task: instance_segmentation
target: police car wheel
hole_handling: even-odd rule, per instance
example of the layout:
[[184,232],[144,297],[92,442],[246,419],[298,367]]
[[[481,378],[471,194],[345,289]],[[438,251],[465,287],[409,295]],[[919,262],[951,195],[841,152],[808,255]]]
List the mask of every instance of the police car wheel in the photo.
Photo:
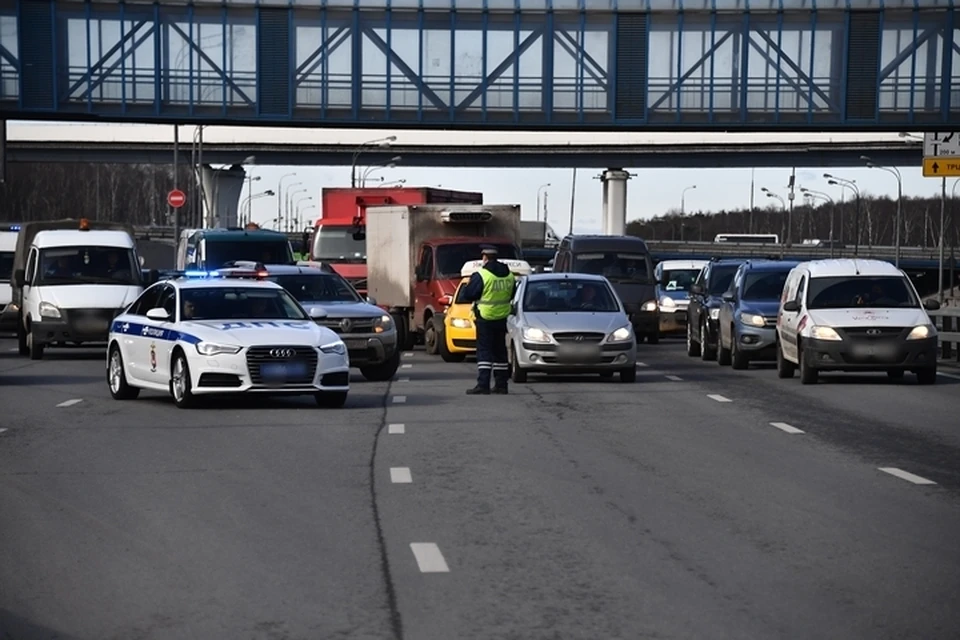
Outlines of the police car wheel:
[[348,392],[344,391],[334,392],[328,392],[323,391],[315,393],[315,400],[318,406],[322,408],[340,408],[344,406],[348,396]]
[[132,400],[138,397],[140,389],[129,385],[126,380],[125,373],[125,368],[121,352],[117,345],[113,344],[110,349],[109,354],[107,372],[107,376],[108,386],[112,397],[117,400]]
[[192,393],[192,385],[187,360],[183,353],[178,351],[175,355],[171,370],[170,391],[175,403],[178,408],[188,408],[194,404],[195,397]]

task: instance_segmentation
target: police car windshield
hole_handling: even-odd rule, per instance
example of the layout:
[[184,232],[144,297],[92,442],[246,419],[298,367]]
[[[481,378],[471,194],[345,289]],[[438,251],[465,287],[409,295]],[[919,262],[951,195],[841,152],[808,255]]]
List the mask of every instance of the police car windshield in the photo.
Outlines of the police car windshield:
[[779,301],[782,295],[784,284],[790,271],[774,271],[772,272],[748,272],[744,280],[742,299],[752,301]]
[[479,259],[484,247],[492,246],[496,248],[500,259],[518,259],[516,248],[510,245],[498,244],[491,245],[478,243],[440,245],[436,251],[437,266],[436,271],[438,278],[443,279],[459,278],[463,266],[466,262]]
[[206,257],[206,264],[213,268],[220,267],[230,262],[239,261],[256,261],[266,264],[290,264],[294,261],[289,242],[285,240],[233,241],[228,240],[214,241],[208,239],[205,247]]
[[808,309],[886,308],[910,308],[919,307],[919,302],[904,277],[894,276],[878,277],[855,276],[813,278],[809,281]]
[[533,282],[529,282],[524,295],[523,309],[528,312],[618,312],[620,308],[612,292],[604,283],[592,280],[554,279]]
[[646,254],[622,252],[591,252],[574,255],[574,272],[595,275],[602,275],[614,282],[649,283],[649,272],[647,268],[647,259]]
[[107,246],[73,246],[44,249],[40,251],[37,278],[37,284],[56,285],[108,284],[134,286],[141,284],[141,271],[133,250]]
[[712,267],[710,274],[710,281],[708,290],[708,294],[714,296],[719,296],[728,290],[739,265]]
[[181,321],[202,320],[309,320],[309,317],[289,293],[282,289],[271,289],[237,286],[181,289]]
[[273,276],[268,278],[283,287],[301,303],[312,302],[331,302],[354,303],[363,301],[353,288],[341,277],[335,274],[298,274]]
[[667,283],[664,288],[665,291],[688,291],[690,287],[695,281],[701,269],[673,269],[673,270],[664,270],[662,279]]
[[0,281],[10,281],[12,276],[14,257],[14,252],[0,252]]

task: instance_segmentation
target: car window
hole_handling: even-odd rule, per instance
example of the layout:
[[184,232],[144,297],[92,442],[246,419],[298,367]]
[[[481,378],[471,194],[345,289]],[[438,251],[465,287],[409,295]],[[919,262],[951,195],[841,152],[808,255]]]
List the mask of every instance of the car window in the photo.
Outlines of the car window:
[[809,287],[807,308],[812,309],[853,308],[902,308],[919,307],[919,302],[905,278],[898,276],[871,277],[867,276],[844,276],[837,277],[811,278]]
[[780,300],[789,272],[785,271],[775,271],[773,272],[748,272],[745,277],[742,288],[743,294],[741,299],[756,301],[776,301]]
[[156,285],[147,289],[129,308],[127,313],[134,315],[145,316],[148,311],[157,307],[157,303],[161,292],[162,285]]
[[659,280],[667,282],[663,289],[666,291],[688,291],[690,287],[694,284],[701,269],[673,269],[671,270],[664,270],[663,275]]
[[[436,248],[436,278],[447,279],[458,277],[464,264],[469,261],[478,259],[487,243],[474,243],[441,245]],[[497,249],[499,259],[518,259],[517,249],[511,245],[494,243],[489,245]]]
[[205,262],[207,267],[213,269],[234,261],[256,261],[266,264],[288,264],[294,262],[289,242],[281,239],[275,240],[242,241],[220,240],[214,240],[207,238],[205,245]]
[[724,266],[720,266],[714,265],[711,271],[708,292],[711,295],[717,296],[721,295],[728,290],[735,274],[739,267],[738,265]]
[[463,299],[463,293],[469,280],[464,280],[458,287],[455,293],[454,304],[467,304],[468,302]]
[[556,279],[558,280],[529,281],[525,289],[523,304],[523,309],[528,312],[618,312],[620,308],[613,293],[605,283],[595,280]]
[[181,290],[181,320],[310,320],[303,309],[285,289],[239,287],[226,287],[191,288]]
[[72,246],[41,249],[39,256],[40,267],[37,284],[58,285],[106,284],[137,285],[141,284],[141,270],[134,250],[107,246]]
[[574,254],[573,272],[596,275],[602,275],[615,282],[636,282],[645,283],[649,281],[650,273],[648,269],[647,256],[641,253],[621,252],[593,252]]
[[14,252],[0,252],[0,281],[10,281],[12,277],[14,258]]
[[297,274],[295,275],[283,275],[273,276],[268,278],[284,288],[300,302],[338,302],[353,303],[363,301],[356,292],[341,276],[334,274]]

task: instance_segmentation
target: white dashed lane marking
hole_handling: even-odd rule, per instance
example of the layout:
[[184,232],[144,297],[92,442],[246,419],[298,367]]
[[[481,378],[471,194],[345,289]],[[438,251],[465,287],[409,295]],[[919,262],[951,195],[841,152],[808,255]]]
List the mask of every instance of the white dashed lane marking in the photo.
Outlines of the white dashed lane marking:
[[403,395],[393,396],[393,403],[399,404],[406,403],[407,399],[407,396]]
[[725,403],[732,402],[732,400],[722,395],[716,394],[708,394],[708,398],[712,399],[718,402]]
[[0,428],[0,434],[1,434],[7,431],[9,429],[5,428]]
[[674,375],[667,375],[665,376],[668,380],[675,381],[682,381],[682,378],[678,376]]
[[69,407],[80,403],[84,400],[80,399],[71,399],[60,403],[55,406],[59,407]]
[[413,352],[406,352],[402,355],[405,357],[411,357],[414,355]]
[[408,369],[412,368],[413,365],[408,363],[407,364],[403,364],[401,368],[406,369]]
[[802,430],[798,429],[787,423],[783,422],[771,422],[770,425],[787,433],[792,434],[800,434],[804,433]]
[[405,425],[400,423],[388,424],[388,434],[405,434]]
[[404,376],[406,377],[402,377],[398,378],[398,382],[404,383],[406,382],[410,382],[410,377],[408,376]]
[[390,468],[391,483],[412,483],[412,475],[409,468],[401,467]]
[[438,546],[434,543],[411,543],[410,546],[415,557],[421,573],[448,573],[450,570]]
[[649,366],[648,364],[641,362],[637,362],[636,365],[638,367],[645,368]]
[[934,485],[938,483],[897,468],[887,467],[885,468],[879,468],[880,471],[884,472],[917,485]]

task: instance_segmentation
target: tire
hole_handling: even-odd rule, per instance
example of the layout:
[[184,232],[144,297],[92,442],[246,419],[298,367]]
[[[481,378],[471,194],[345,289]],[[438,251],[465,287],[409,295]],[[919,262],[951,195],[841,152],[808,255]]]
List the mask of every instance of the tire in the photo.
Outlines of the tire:
[[360,367],[359,370],[366,380],[375,382],[388,381],[393,378],[400,366],[401,354],[397,349],[394,354],[387,360],[382,363]]
[[439,351],[437,341],[438,337],[438,333],[435,322],[435,317],[431,317],[426,319],[424,327],[424,341],[425,349],[428,355],[438,355]]
[[443,331],[438,334],[438,343],[439,353],[443,361],[451,363],[464,362],[466,355],[465,353],[453,352],[449,351],[448,345],[446,339],[445,331]]
[[345,405],[348,395],[348,391],[338,391],[336,392],[323,391],[314,393],[315,400],[318,407],[334,409],[341,408]]
[[708,334],[705,321],[701,323],[700,330],[700,353],[702,361],[710,361],[716,358],[715,348],[710,348],[708,341]]
[[[732,354],[730,349],[724,348],[723,343],[722,334],[718,336],[717,355],[717,361],[720,366],[729,366],[731,363],[731,358]],[[731,344],[733,341],[735,337],[731,336]]]
[[44,345],[36,343],[34,339],[34,335],[32,329],[27,334],[26,339],[29,356],[31,360],[41,360],[43,357],[44,349]]
[[687,355],[690,357],[697,357],[701,355],[701,345],[693,340],[692,331],[692,326],[688,324],[686,333],[687,339]]
[[816,384],[819,378],[818,371],[808,365],[807,360],[804,356],[802,348],[802,345],[798,345],[798,355],[801,384],[807,385]]
[[25,330],[22,316],[18,316],[17,333],[18,346],[19,356],[25,356],[29,355],[29,350],[27,342],[27,335]]
[[415,334],[411,332],[409,325],[409,320],[407,314],[393,313],[392,316],[398,332],[398,343],[400,351],[410,351],[414,349],[416,340]]
[[185,356],[182,351],[176,351],[171,366],[171,379],[169,385],[171,394],[177,407],[184,409],[193,407],[196,403],[196,399],[192,392],[192,382],[188,363]]
[[527,383],[527,372],[519,366],[515,346],[511,345],[510,353],[511,365],[511,378],[514,383]]
[[107,371],[107,381],[111,396],[116,400],[135,400],[139,395],[140,389],[132,386],[127,383],[125,373],[125,367],[119,347],[114,342],[111,346],[108,352]]
[[936,367],[931,367],[929,368],[923,369],[916,371],[917,381],[919,385],[935,385],[937,378],[937,371]]
[[893,369],[886,372],[888,378],[895,380],[899,380],[903,378],[905,374],[904,370],[898,369]]
[[635,365],[634,367],[630,368],[621,369],[619,373],[619,379],[621,383],[635,383],[637,378],[637,373]]
[[789,379],[793,378],[795,370],[795,365],[784,357],[781,345],[777,342],[777,374],[780,379]]

